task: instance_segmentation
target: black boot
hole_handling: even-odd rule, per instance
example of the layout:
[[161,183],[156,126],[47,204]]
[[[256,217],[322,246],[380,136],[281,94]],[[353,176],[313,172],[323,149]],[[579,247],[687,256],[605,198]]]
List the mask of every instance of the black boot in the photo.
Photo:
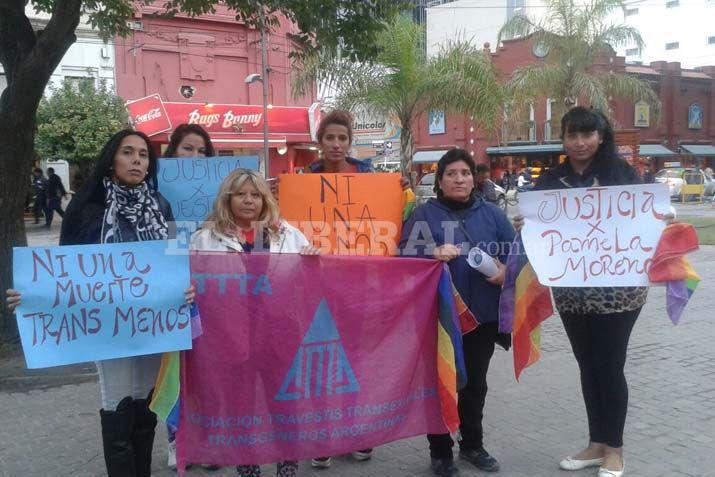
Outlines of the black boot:
[[157,416],[149,408],[150,397],[146,399],[138,399],[134,400],[134,427],[131,439],[134,447],[134,452],[136,472],[136,477],[150,477],[151,473],[151,465],[155,428],[157,424]]
[[100,410],[104,454],[108,477],[136,477],[134,449],[132,441],[132,430],[134,426],[134,414],[133,401],[132,397],[125,397],[118,405],[115,411]]

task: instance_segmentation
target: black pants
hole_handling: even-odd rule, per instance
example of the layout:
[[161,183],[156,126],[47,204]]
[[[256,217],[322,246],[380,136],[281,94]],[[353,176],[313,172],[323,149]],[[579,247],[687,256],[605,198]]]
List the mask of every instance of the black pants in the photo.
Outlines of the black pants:
[[48,216],[48,206],[46,196],[43,194],[36,194],[33,208],[35,223],[39,222],[43,215],[46,217]]
[[561,313],[562,320],[580,370],[581,383],[587,414],[591,442],[603,443],[611,447],[618,448],[623,446],[623,436],[628,404],[628,389],[624,371],[628,344],[631,332],[641,310],[639,309],[619,313],[582,315]]
[[[475,330],[463,336],[463,345],[468,382],[465,388],[459,392],[458,401],[458,411],[461,423],[460,427],[461,441],[459,442],[460,448],[465,450],[478,449],[483,446],[483,429],[482,424],[483,410],[488,387],[486,378],[490,360],[494,352],[495,342],[498,332],[498,323],[494,322],[481,325]],[[453,458],[452,447],[454,443],[449,434],[431,434],[427,436],[429,441],[431,458]]]
[[55,210],[59,215],[60,217],[64,217],[64,212],[61,206],[61,198],[50,198],[48,202],[47,212],[46,217],[46,225],[49,226],[51,225]]

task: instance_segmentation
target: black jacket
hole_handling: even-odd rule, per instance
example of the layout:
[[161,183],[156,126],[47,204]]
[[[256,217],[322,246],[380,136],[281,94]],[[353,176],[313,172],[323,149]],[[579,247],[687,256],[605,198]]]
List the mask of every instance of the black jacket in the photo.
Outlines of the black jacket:
[[[101,232],[105,208],[104,204],[90,203],[85,206],[72,220],[63,220],[60,241],[60,245],[98,244],[101,240]],[[159,206],[162,213],[169,226],[169,237],[172,238],[172,232],[175,233],[174,218],[171,206],[167,200],[157,191],[155,191]],[[119,215],[119,225],[123,242],[130,242],[137,241],[136,233],[130,223]],[[71,201],[68,210],[72,207]]]
[[609,186],[639,184],[642,182],[635,169],[626,161],[620,158],[616,158],[600,164],[593,164],[582,174],[577,174],[573,169],[568,159],[540,176],[535,186],[534,190],[546,190],[598,186]]
[[49,175],[48,184],[48,197],[51,199],[56,198],[60,198],[66,195],[66,191],[62,182],[61,178],[56,174]]

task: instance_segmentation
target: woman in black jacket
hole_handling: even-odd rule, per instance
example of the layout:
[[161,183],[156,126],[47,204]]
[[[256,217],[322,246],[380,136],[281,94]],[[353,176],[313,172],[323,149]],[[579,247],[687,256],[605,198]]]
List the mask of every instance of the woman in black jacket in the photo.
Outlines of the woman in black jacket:
[[[158,163],[147,136],[138,131],[124,130],[115,134],[105,145],[95,165],[93,176],[75,196],[68,206],[62,225],[60,245],[98,244],[167,239],[173,216],[170,205],[158,192],[156,186]],[[151,473],[151,457],[157,417],[148,407],[149,397],[159,370],[161,354],[97,361],[103,407],[100,412],[105,462],[109,477],[148,477]],[[20,292],[8,289],[8,306],[13,311],[20,304]],[[186,289],[186,302],[193,302],[194,288]]]
[[[584,288],[552,287],[553,296],[580,369],[582,390],[587,412],[590,440],[586,448],[562,460],[559,465],[562,470],[576,470],[599,465],[598,477],[622,477],[625,468],[622,451],[623,435],[628,403],[628,389],[624,371],[629,337],[647,296],[648,287],[588,287]],[[641,182],[636,170],[618,155],[611,125],[603,113],[582,107],[574,107],[562,119],[562,141],[567,157],[566,161],[542,175],[535,186],[535,190],[541,190],[637,184]],[[523,224],[523,217],[518,216],[513,219],[517,231]]]

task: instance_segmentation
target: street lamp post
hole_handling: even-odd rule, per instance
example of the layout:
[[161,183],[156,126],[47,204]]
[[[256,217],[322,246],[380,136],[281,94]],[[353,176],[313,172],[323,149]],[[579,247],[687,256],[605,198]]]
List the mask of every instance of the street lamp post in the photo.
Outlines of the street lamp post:
[[262,75],[251,74],[246,77],[244,81],[247,85],[256,81],[262,81],[263,128],[263,156],[264,174],[266,178],[269,176],[269,135],[268,112],[268,79],[269,69],[267,59],[266,30],[265,27],[265,14],[261,8],[260,17],[260,35]]

